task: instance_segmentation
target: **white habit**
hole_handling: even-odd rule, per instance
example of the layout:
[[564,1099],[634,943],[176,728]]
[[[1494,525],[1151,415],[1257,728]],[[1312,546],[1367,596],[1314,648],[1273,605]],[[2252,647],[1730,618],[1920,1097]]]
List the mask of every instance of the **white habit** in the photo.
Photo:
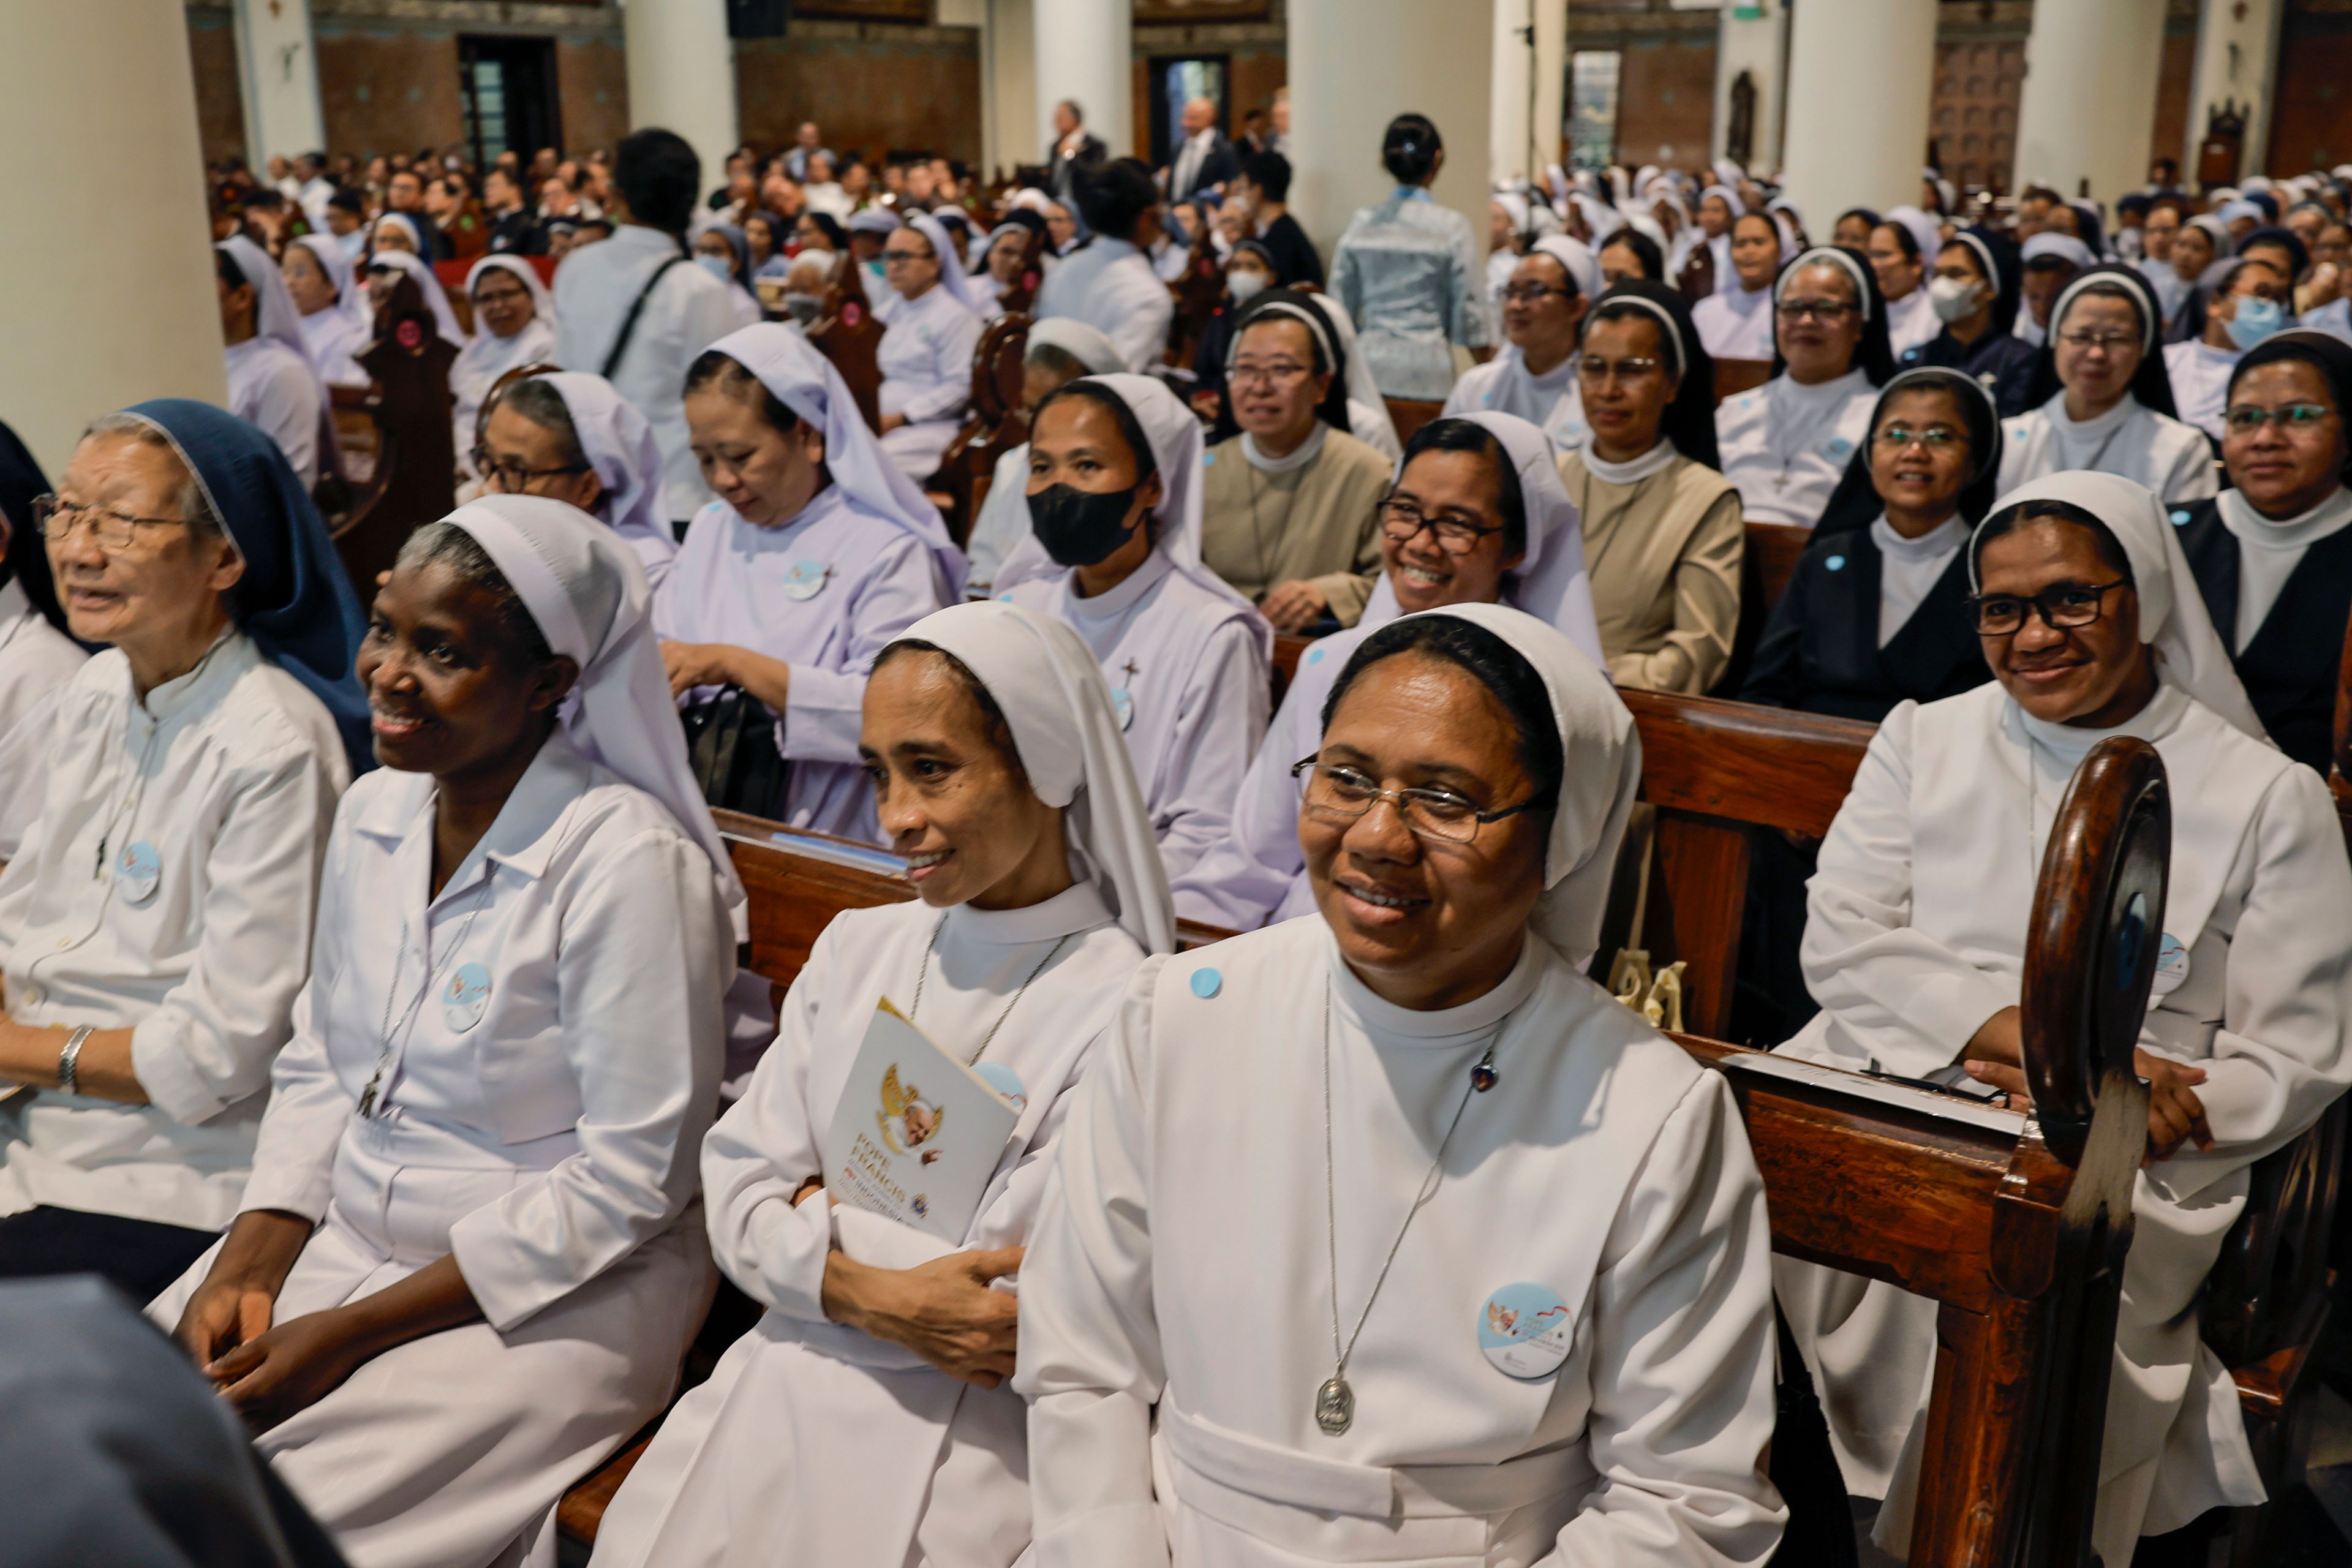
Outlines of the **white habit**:
[[2166,368],[2180,422],[2194,426],[2218,441],[2225,433],[2223,416],[2230,380],[2245,350],[2215,348],[2200,340],[2168,344],[2164,351]]
[[1530,374],[1517,345],[1507,345],[1486,364],[1473,366],[1457,380],[1443,408],[1442,417],[1484,412],[1511,414],[1538,426],[1559,453],[1581,449],[1591,436],[1584,416],[1576,368],[1578,355],[1571,354],[1542,377]]
[[1804,385],[1781,374],[1762,386],[1725,401],[1717,410],[1716,424],[1722,473],[1739,489],[1744,520],[1814,527],[1858,446],[1866,439],[1877,393],[1861,369],[1826,382]]
[[1775,353],[1773,286],[1749,291],[1737,287],[1736,277],[1729,286],[1719,285],[1716,292],[1698,301],[1692,309],[1692,320],[1710,357],[1717,360],[1770,361]]
[[1117,347],[1130,373],[1142,374],[1163,360],[1173,314],[1173,298],[1147,257],[1129,242],[1098,235],[1088,245],[1047,270],[1036,294],[1033,316],[1040,321],[1059,317],[1072,317],[1099,331]]
[[58,693],[89,657],[33,606],[20,584],[13,579],[0,584],[0,864],[15,857],[20,835],[39,812],[48,773],[47,736]]
[[877,348],[877,363],[883,377],[878,398],[881,414],[901,416],[908,423],[879,437],[882,451],[917,484],[929,478],[960,429],[971,395],[974,353],[982,330],[979,319],[943,286],[936,284],[913,300],[901,298]]
[[2215,495],[2218,484],[2211,447],[2199,429],[2145,407],[2128,392],[2113,408],[2087,421],[2076,422],[2065,414],[2063,390],[2043,405],[2005,424],[2003,433],[2003,458],[1998,484],[2003,494],[2028,481],[2062,471],[2088,470],[2118,475],[2154,491],[2168,506],[2180,506]]

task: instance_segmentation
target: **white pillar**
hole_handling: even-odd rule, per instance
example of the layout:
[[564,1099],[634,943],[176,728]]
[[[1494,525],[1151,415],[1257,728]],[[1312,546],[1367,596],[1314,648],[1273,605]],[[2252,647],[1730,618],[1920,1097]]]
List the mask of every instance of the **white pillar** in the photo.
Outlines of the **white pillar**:
[[1815,234],[1824,234],[1836,212],[1855,205],[1883,209],[1916,201],[1928,133],[1937,0],[1805,0],[1793,9],[1789,50],[1783,184]]
[[990,178],[1000,169],[1009,175],[1019,164],[1038,163],[1045,141],[1034,134],[1036,99],[1033,0],[986,0],[982,37],[982,58],[983,165]]
[[726,158],[740,142],[732,42],[728,30],[725,0],[631,0],[625,11],[626,82],[632,130],[657,127],[677,133],[693,147],[701,163],[701,186],[706,192],[724,182]]
[[2087,185],[2089,196],[2111,206],[2117,197],[2144,184],[2148,156],[2147,137],[2160,72],[2166,0],[2070,0],[2036,7],[2027,46],[2012,185],[2044,184],[2073,199]]
[[1033,0],[1035,113],[1033,158],[1055,138],[1054,110],[1065,99],[1075,100],[1081,108],[1087,130],[1103,141],[1113,157],[1132,153],[1132,15],[1130,0]]
[[69,5],[16,5],[0,57],[0,145],[39,151],[13,170],[10,198],[65,236],[106,233],[106,244],[16,243],[0,247],[0,293],[13,307],[0,312],[0,414],[27,443],[52,481],[60,474],[81,431],[98,416],[147,398],[177,395],[225,405],[226,381],[191,60],[181,0],[75,0]]
[[1566,163],[1563,149],[1568,23],[1568,0],[1536,0],[1534,72],[1534,137],[1530,153],[1529,177],[1540,181],[1544,169],[1553,163]]
[[2196,189],[2200,152],[2210,112],[2232,102],[2245,117],[2245,133],[2237,179],[2263,172],[2272,121],[2283,0],[2206,0],[2201,8],[2182,154],[2182,188]]
[[1492,53],[1489,125],[1489,179],[1496,186],[1528,178],[1530,172],[1533,16],[1539,0],[1493,0]]
[[1728,156],[1734,86],[1744,71],[1755,88],[1754,118],[1748,159],[1752,173],[1765,175],[1781,165],[1780,136],[1786,77],[1789,13],[1785,0],[1757,0],[1751,4],[1726,4],[1721,10],[1710,151],[1716,159]]
[[1386,126],[1399,112],[1422,112],[1438,127],[1447,151],[1433,195],[1468,216],[1482,252],[1486,233],[1489,108],[1493,65],[1492,0],[1289,0],[1287,53],[1294,176],[1289,205],[1318,247],[1328,254],[1357,208],[1376,204],[1395,188],[1379,156]]
[[248,163],[257,175],[264,173],[268,159],[326,150],[309,0],[236,0],[234,22]]

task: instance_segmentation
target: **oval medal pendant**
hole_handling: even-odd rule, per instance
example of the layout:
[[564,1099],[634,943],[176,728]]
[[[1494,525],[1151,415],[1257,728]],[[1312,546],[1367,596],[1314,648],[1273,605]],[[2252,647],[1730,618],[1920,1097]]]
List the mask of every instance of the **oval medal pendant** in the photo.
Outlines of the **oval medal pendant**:
[[151,843],[141,839],[125,847],[119,857],[116,868],[116,880],[127,901],[134,905],[144,905],[152,899],[159,886],[161,870],[160,856]]
[[1128,688],[1123,686],[1111,689],[1110,693],[1114,712],[1122,731],[1130,730],[1134,716],[1134,705],[1132,697]]
[[794,563],[787,573],[782,590],[788,597],[796,601],[806,601],[823,591],[832,574],[830,566],[823,562],[805,560]]
[[1320,1385],[1317,1396],[1315,1409],[1317,1424],[1327,1436],[1336,1436],[1345,1434],[1351,1426],[1355,1405],[1351,1388],[1342,1375],[1336,1374]]

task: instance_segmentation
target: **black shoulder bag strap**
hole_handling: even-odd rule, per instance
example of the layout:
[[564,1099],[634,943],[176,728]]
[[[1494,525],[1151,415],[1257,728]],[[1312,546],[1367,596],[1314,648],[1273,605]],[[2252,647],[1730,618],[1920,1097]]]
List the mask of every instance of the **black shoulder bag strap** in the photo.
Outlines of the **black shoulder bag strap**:
[[666,260],[656,268],[635,298],[623,321],[617,337],[602,367],[600,374],[608,381],[612,378],[632,340],[636,324],[648,298],[668,271],[685,259],[684,256],[673,256]]

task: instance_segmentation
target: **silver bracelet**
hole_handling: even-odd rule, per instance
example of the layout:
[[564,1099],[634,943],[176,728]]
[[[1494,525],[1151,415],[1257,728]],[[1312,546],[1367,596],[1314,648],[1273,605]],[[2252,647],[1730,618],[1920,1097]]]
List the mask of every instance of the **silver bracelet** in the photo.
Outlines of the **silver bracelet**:
[[95,1031],[95,1026],[83,1025],[71,1030],[60,1050],[58,1065],[58,1089],[66,1093],[78,1093],[78,1058],[86,1041]]

